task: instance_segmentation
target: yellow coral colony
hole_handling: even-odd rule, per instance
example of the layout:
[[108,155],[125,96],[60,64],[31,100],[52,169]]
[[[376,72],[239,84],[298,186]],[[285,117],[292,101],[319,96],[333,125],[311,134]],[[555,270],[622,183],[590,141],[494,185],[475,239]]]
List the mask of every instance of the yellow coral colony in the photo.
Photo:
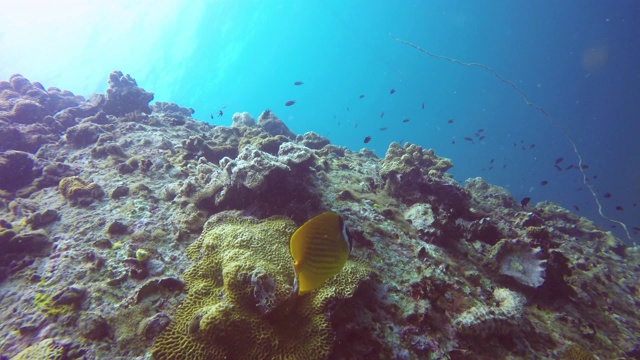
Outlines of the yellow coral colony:
[[199,239],[188,247],[187,252],[194,264],[183,274],[188,293],[169,325],[156,339],[152,352],[155,359],[325,359],[329,356],[333,343],[334,334],[326,314],[326,304],[333,299],[351,297],[361,280],[367,277],[369,272],[356,262],[348,261],[340,273],[327,280],[322,287],[304,297],[290,297],[294,275],[291,266],[291,257],[287,250],[288,240],[297,227],[289,218],[274,217],[260,221],[250,218],[239,217],[234,213],[224,212],[215,215],[208,220]]

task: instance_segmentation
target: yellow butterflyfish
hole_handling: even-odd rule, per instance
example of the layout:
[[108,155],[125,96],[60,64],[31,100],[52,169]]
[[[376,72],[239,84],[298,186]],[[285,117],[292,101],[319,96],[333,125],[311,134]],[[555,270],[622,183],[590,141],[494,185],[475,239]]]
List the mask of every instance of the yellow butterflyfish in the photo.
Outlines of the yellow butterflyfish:
[[351,242],[348,231],[341,217],[335,212],[327,211],[310,219],[295,231],[290,240],[290,252],[294,260],[293,266],[295,272],[294,293],[300,294],[317,289],[328,279],[340,272],[344,266],[351,250]]

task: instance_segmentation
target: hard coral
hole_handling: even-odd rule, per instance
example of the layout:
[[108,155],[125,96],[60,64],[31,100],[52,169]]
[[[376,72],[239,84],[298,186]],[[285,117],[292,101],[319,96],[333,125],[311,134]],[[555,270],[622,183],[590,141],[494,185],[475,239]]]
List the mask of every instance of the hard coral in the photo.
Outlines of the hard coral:
[[109,76],[109,87],[106,91],[106,101],[103,110],[108,115],[113,115],[119,117],[131,112],[138,111],[147,114],[151,114],[151,109],[148,104],[153,99],[154,95],[152,92],[147,92],[138,86],[135,80],[129,74],[125,75],[120,71],[113,71]]
[[348,262],[343,271],[327,282],[322,288],[303,297],[290,297],[294,274],[288,248],[288,239],[296,227],[291,220],[281,217],[273,217],[263,221],[239,217],[234,213],[224,212],[216,215],[207,222],[200,238],[189,247],[187,251],[194,264],[185,274],[188,294],[168,328],[157,338],[153,348],[153,354],[155,359],[206,359],[231,358],[264,359],[286,358],[297,359],[321,359],[327,357],[332,346],[333,334],[325,314],[327,302],[352,296],[360,281],[368,274],[358,263]]
[[402,147],[398,143],[392,142],[380,166],[380,175],[385,182],[385,188],[390,195],[408,204],[412,204],[422,199],[426,195],[444,192],[451,193],[455,198],[452,203],[462,204],[467,203],[465,199],[450,192],[455,182],[444,173],[453,166],[450,160],[436,156],[432,149],[426,150],[419,146],[407,143]]
[[488,306],[485,304],[480,304],[465,311],[455,320],[453,324],[459,335],[486,337],[492,335],[502,335],[519,328],[521,324],[524,310],[525,298],[521,295],[508,289],[498,288],[493,291],[493,297],[496,302],[495,306]]
[[80,205],[85,206],[91,204],[93,200],[102,198],[105,195],[102,189],[97,183],[86,183],[80,178],[76,176],[71,177],[67,177],[60,180],[59,185],[59,190],[63,197],[67,198],[74,205]]

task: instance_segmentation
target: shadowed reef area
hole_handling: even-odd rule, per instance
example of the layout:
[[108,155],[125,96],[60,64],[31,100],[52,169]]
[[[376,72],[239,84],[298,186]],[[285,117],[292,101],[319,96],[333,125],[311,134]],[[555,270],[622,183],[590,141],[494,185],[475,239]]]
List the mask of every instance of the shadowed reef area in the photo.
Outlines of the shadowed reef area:
[[[547,201],[524,207],[505,190],[476,177],[460,187],[447,172],[453,162],[417,145],[391,143],[383,159],[365,149],[355,153],[311,132],[297,136],[269,109],[254,119],[249,113],[235,113],[231,126],[214,126],[192,119],[192,111],[171,103],[157,102],[129,76],[116,71],[109,75],[107,92],[86,98],[13,75],[8,81],[0,81],[0,320],[0,357],[10,359],[280,359],[486,359],[519,358],[606,359],[640,357],[639,268],[640,252],[589,221]],[[291,235],[304,221],[328,209],[341,214],[353,238],[353,250],[343,270],[318,289],[299,297],[291,297],[294,275],[288,244]]]

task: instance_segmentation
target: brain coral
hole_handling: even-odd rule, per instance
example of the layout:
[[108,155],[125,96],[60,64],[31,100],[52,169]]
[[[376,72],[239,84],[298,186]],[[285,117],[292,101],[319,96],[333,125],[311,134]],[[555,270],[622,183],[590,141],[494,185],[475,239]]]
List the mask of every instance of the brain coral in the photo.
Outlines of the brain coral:
[[521,326],[526,299],[518,293],[504,288],[496,288],[493,293],[493,298],[496,303],[492,306],[488,306],[484,304],[480,304],[465,311],[454,321],[454,327],[460,335],[468,335],[477,336],[481,338],[493,335],[507,334],[511,331],[518,330]]
[[319,359],[326,358],[331,348],[334,335],[325,313],[328,300],[350,297],[357,287],[361,279],[367,277],[367,271],[356,262],[348,261],[343,271],[330,280],[320,289],[302,297],[291,297],[294,273],[288,247],[289,238],[297,226],[285,217],[273,217],[262,221],[240,217],[233,212],[222,212],[207,221],[201,236],[186,251],[194,263],[184,274],[188,295],[178,309],[171,324],[156,340],[153,349],[154,359],[217,359],[228,358],[251,359]]

